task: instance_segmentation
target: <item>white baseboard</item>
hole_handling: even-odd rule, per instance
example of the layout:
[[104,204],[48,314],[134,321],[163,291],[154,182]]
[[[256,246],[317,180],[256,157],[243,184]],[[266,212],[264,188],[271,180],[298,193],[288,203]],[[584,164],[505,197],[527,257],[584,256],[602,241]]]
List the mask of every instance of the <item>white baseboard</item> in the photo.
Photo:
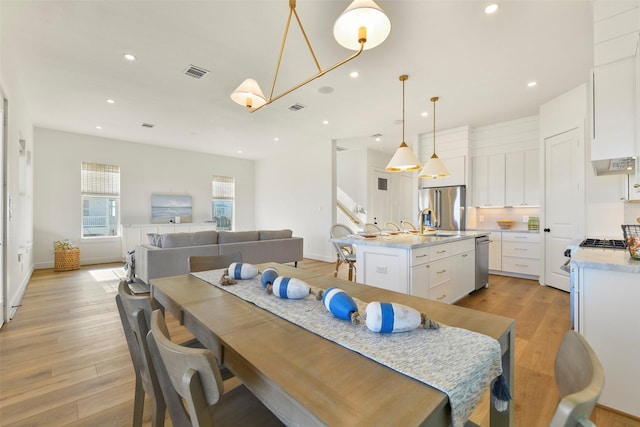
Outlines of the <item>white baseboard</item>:
[[14,297],[6,307],[7,311],[8,320],[13,319],[17,311],[21,307],[21,302],[23,298],[27,288],[27,286],[34,271],[34,267],[31,267],[25,276],[23,280],[18,289],[18,292],[14,296]]

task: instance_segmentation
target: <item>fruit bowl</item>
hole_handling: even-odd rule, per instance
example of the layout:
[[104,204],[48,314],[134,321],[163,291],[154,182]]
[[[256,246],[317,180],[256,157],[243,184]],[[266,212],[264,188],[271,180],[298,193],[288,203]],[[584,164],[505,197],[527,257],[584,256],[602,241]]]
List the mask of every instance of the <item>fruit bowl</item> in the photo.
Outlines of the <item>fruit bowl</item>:
[[497,223],[501,230],[502,229],[510,229],[512,226],[514,222],[513,220],[498,220]]

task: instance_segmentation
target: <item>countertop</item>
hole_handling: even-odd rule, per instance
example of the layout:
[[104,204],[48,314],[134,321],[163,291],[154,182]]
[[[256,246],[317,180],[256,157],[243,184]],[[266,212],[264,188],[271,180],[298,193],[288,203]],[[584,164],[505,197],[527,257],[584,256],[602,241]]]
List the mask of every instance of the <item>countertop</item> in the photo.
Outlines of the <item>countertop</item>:
[[331,242],[344,243],[348,243],[356,245],[381,246],[408,249],[413,249],[440,244],[455,242],[459,240],[472,239],[482,236],[488,236],[489,233],[485,231],[452,231],[442,230],[435,234],[424,235],[409,233],[400,233],[396,235],[383,235],[372,238],[367,238],[357,235],[352,235],[342,238],[335,238],[330,239]]
[[539,234],[540,230],[517,229],[488,229],[476,228],[469,231],[495,232],[514,233],[526,233]]
[[628,250],[614,249],[590,248],[580,248],[571,256],[571,264],[581,268],[587,268],[634,273],[640,274],[640,260],[635,260],[631,258]]

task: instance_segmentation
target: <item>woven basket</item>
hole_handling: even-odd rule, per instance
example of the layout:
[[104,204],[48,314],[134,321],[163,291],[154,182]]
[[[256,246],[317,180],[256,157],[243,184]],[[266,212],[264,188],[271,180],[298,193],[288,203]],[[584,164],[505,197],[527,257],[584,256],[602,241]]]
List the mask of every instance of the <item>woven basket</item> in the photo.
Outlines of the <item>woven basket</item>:
[[77,249],[54,249],[54,271],[64,271],[75,270],[80,268],[80,250],[76,248]]

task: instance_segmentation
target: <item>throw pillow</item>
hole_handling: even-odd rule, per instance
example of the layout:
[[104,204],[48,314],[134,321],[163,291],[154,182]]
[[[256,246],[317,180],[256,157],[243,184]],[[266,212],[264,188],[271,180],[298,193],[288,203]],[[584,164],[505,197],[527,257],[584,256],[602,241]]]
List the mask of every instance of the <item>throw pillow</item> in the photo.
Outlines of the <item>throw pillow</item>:
[[150,245],[158,247],[162,247],[162,238],[161,240],[162,235],[157,233],[148,233],[147,236]]

